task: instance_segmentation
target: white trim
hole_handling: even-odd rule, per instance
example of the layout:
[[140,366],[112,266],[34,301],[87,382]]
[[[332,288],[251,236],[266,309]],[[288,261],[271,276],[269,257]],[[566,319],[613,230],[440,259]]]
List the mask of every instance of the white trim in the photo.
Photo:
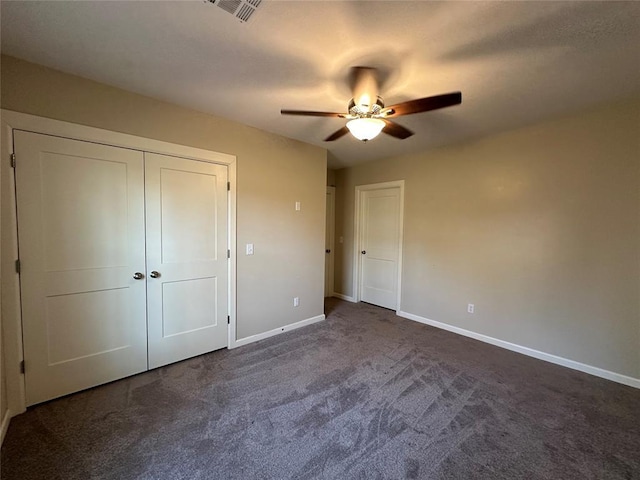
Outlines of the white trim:
[[2,149],[0,153],[0,180],[2,184],[1,193],[1,222],[2,248],[0,253],[1,269],[1,282],[0,287],[2,318],[2,333],[7,409],[13,417],[26,411],[26,403],[24,379],[24,375],[20,373],[20,363],[23,359],[19,276],[15,271],[14,263],[18,256],[18,249],[15,188],[15,179],[10,162],[10,156],[13,152],[13,127],[6,122],[4,110],[0,110],[1,114],[1,121]]
[[231,254],[229,273],[229,311],[230,319],[228,348],[232,348],[231,342],[236,330],[236,280],[237,264],[236,246],[237,164],[236,157],[232,155],[96,128],[2,109],[0,113],[2,142],[0,173],[3,188],[0,191],[2,198],[2,261],[3,270],[1,291],[2,295],[2,315],[8,411],[14,416],[26,410],[24,386],[24,375],[19,373],[19,364],[23,357],[22,332],[21,325],[19,277],[13,269],[13,263],[18,257],[18,250],[15,211],[15,188],[13,172],[9,164],[10,155],[13,151],[13,129],[74,139],[148,152],[226,165],[228,169],[228,180],[231,186],[231,192],[229,198],[229,247]]
[[306,326],[325,320],[325,315],[324,314],[309,318],[278,328],[262,333],[243,338],[235,341],[233,345],[228,348],[234,348],[242,346],[261,340],[286,332],[291,331]]
[[332,296],[349,302],[356,303],[357,303],[354,297],[345,295],[340,293],[334,292]]
[[0,428],[0,444],[1,446],[3,442],[8,429],[11,418],[16,415],[11,415],[11,410],[8,409],[5,413],[2,419],[2,422]]
[[392,188],[400,188],[399,224],[398,226],[399,232],[398,265],[397,280],[397,292],[396,309],[398,312],[401,308],[401,294],[402,290],[401,285],[402,276],[403,254],[404,216],[404,180],[399,180],[372,184],[355,186],[354,224],[353,267],[353,298],[356,303],[360,301],[360,271],[361,267],[360,244],[361,202],[361,197],[364,191]]
[[629,386],[640,389],[640,379],[613,372],[562,357],[512,343],[482,334],[471,331],[433,320],[403,311],[398,311],[397,315],[401,317],[438,328],[445,330],[509,350],[535,358],[589,374]]

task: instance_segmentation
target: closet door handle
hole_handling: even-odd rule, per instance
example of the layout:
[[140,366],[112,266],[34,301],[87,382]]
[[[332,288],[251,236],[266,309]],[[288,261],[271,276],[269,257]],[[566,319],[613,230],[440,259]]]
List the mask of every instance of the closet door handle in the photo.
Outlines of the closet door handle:
[[137,280],[140,280],[144,278],[144,274],[140,272],[136,272],[135,274],[134,272],[133,278]]
[[151,272],[150,275],[151,278],[158,278],[162,275],[159,272],[154,270],[154,271]]
[[364,250],[360,252],[364,255],[366,254],[366,251]]

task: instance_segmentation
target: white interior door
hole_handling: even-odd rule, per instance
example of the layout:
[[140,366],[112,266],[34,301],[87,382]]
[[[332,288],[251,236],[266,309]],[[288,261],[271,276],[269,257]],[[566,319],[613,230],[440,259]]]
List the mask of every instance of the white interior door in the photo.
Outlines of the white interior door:
[[360,205],[360,276],[360,300],[394,310],[397,308],[399,255],[401,231],[401,193],[398,187],[362,191]]
[[335,187],[329,186],[326,193],[326,218],[325,241],[325,297],[332,296],[334,291],[334,250],[335,206]]
[[145,153],[147,258],[148,278],[147,284],[149,369],[212,351],[227,346],[228,285],[227,180],[227,167],[219,165],[174,157]]
[[145,273],[143,166],[143,154],[136,151],[20,131],[15,131],[17,212],[21,269],[21,289],[26,392],[27,405],[33,404],[147,370],[145,281],[133,278],[135,272]]

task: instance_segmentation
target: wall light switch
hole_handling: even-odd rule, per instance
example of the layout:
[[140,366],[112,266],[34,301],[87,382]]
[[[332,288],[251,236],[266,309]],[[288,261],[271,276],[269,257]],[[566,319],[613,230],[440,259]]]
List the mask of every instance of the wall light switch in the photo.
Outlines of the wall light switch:
[[294,307],[298,307],[299,305],[299,297],[294,297],[293,301],[293,305]]
[[301,203],[300,201],[296,201],[295,204],[295,209],[296,211],[300,211],[301,209]]
[[246,244],[246,255],[253,255],[254,253],[254,245],[252,244]]

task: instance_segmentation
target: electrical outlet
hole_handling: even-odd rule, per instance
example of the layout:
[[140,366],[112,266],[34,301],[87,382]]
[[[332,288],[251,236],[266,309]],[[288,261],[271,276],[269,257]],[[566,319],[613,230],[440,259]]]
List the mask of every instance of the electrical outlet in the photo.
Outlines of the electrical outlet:
[[293,305],[294,307],[298,307],[299,305],[299,297],[294,297],[293,301]]
[[471,314],[475,313],[474,312],[475,307],[474,304],[468,304],[467,312]]

